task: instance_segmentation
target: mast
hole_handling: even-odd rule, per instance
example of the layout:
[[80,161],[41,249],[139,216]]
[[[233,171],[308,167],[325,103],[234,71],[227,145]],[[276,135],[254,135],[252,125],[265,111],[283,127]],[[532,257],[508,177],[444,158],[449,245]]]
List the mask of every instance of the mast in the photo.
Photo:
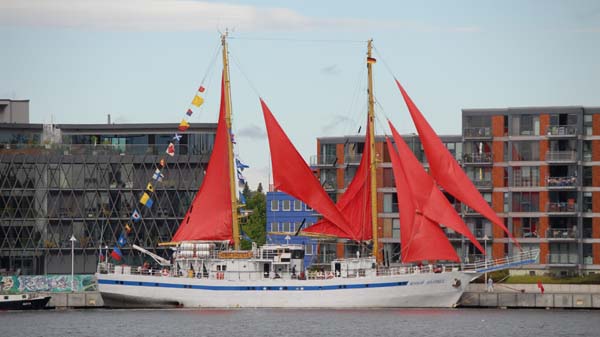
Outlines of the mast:
[[240,235],[237,212],[238,208],[236,192],[236,175],[235,168],[233,164],[234,155],[231,137],[232,126],[231,113],[231,94],[230,89],[229,66],[227,42],[228,31],[221,35],[223,66],[224,89],[225,103],[225,118],[228,131],[230,135],[228,138],[228,158],[230,178],[230,191],[232,207],[232,232],[234,243],[234,250],[240,250]]
[[373,255],[379,263],[378,227],[377,216],[377,193],[376,170],[376,164],[377,166],[375,149],[374,108],[373,83],[372,72],[372,67],[374,59],[372,57],[372,38],[368,42],[367,60],[368,78],[368,125],[367,130],[370,130],[370,166],[370,175],[371,209],[373,251]]

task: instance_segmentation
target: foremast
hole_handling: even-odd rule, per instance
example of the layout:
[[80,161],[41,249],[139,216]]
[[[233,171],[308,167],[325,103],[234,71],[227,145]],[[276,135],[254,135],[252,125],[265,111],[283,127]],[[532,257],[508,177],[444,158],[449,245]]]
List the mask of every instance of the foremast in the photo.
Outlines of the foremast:
[[228,157],[230,181],[230,192],[232,208],[232,233],[234,244],[234,250],[240,250],[240,235],[238,219],[238,205],[236,191],[236,173],[234,165],[234,160],[233,143],[231,138],[232,130],[231,107],[231,94],[230,87],[229,66],[227,40],[228,33],[227,31],[221,35],[223,67],[225,106],[225,118],[228,131],[230,135],[228,138]]
[[369,133],[370,149],[370,166],[370,184],[371,212],[373,251],[373,255],[379,263],[380,259],[379,248],[378,242],[377,201],[377,183],[376,174],[377,164],[375,148],[375,135],[374,122],[375,118],[374,105],[372,67],[376,60],[372,56],[372,38],[368,42],[367,59],[368,81],[368,124],[367,129]]

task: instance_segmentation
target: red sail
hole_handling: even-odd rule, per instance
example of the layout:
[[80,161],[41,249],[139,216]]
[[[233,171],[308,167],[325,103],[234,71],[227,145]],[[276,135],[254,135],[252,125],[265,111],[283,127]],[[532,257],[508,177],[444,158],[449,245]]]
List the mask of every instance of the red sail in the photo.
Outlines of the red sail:
[[[371,201],[370,193],[371,189],[370,178],[370,137],[371,127],[367,127],[367,132],[365,138],[365,145],[360,164],[351,182],[348,186],[345,192],[338,201],[336,205],[347,220],[353,232],[357,238],[362,241],[367,241],[372,239]],[[326,219],[323,219],[302,232],[325,234],[331,234],[335,229],[335,225]]]
[[404,172],[406,172],[406,177],[411,188],[417,209],[427,218],[436,223],[452,229],[468,238],[481,252],[485,254],[484,250],[473,234],[452,206],[444,195],[438,188],[431,176],[426,173],[423,167],[390,121],[388,121],[397,149],[398,155],[402,159],[400,163]]
[[261,104],[267,130],[271,155],[274,185],[275,189],[282,191],[304,202],[320,213],[335,226],[330,233],[324,233],[357,240],[358,239],[349,226],[347,220],[340,212],[323,189],[311,170],[291,142],[272,114],[265,102],[261,98]]
[[455,197],[475,210],[495,224],[503,229],[520,249],[519,243],[512,236],[502,221],[483,198],[477,189],[454,158],[449,152],[398,81],[396,79],[396,83],[401,92],[419,134],[424,150],[429,162],[431,174],[438,184]]
[[401,226],[400,225],[401,237],[401,258],[403,263],[427,260],[440,260],[461,261],[439,225],[423,215],[422,209],[418,203],[418,192],[413,188],[418,188],[417,184],[410,184],[413,177],[409,177],[404,169],[397,151],[394,148],[390,140],[386,136],[386,141],[391,160],[397,192]]
[[230,169],[230,164],[228,151],[230,138],[225,119],[225,107],[224,84],[222,80],[219,119],[213,149],[203,182],[184,218],[173,238],[175,242],[193,240],[232,240],[232,211]]

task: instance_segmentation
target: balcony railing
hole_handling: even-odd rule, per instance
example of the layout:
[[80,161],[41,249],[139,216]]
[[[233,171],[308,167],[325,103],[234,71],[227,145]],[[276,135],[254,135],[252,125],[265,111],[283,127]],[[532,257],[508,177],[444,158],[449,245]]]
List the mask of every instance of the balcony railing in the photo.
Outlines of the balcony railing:
[[310,165],[314,166],[315,165],[333,165],[337,163],[337,157],[334,155],[322,155],[318,156],[311,156],[310,159]]
[[560,126],[553,125],[549,125],[546,130],[546,134],[549,136],[576,136],[577,134],[577,126],[573,125],[558,125]]
[[515,176],[513,179],[512,187],[534,187],[539,186],[539,179],[535,179],[519,177]]
[[576,239],[577,237],[577,231],[576,229],[572,229],[549,228],[546,232],[546,238],[553,239]]
[[568,213],[576,212],[577,210],[577,205],[576,203],[566,202],[548,202],[546,206],[546,211],[552,213],[559,213],[563,212]]
[[345,154],[344,161],[347,164],[359,164],[362,158],[362,154]]
[[546,161],[559,162],[572,162],[577,160],[576,155],[577,155],[576,151],[547,151],[546,154]]
[[513,230],[513,236],[516,238],[539,238],[538,232],[535,230],[525,228],[521,228],[523,229]]
[[547,177],[546,182],[548,187],[573,187],[577,185],[577,177],[573,176],[565,176],[561,177]]
[[487,163],[489,164],[493,162],[491,153],[466,153],[468,154],[463,154],[463,158],[462,159],[464,164],[479,163]]
[[492,188],[492,181],[490,180],[472,180],[473,184],[478,188]]
[[550,264],[577,264],[578,260],[577,255],[575,254],[565,254],[555,253],[551,253],[547,255],[547,263]]
[[491,128],[489,127],[469,127],[463,129],[463,136],[466,138],[490,138],[492,137]]

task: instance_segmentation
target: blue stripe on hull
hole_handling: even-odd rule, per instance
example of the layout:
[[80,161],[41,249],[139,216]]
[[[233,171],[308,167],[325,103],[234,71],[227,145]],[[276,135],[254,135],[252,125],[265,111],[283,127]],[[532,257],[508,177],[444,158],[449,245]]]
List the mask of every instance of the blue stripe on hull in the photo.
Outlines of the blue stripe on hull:
[[322,286],[212,286],[202,285],[180,284],[167,283],[147,282],[125,281],[99,279],[98,284],[151,287],[176,288],[221,291],[262,291],[266,290],[275,291],[313,291],[332,290],[349,289],[372,288],[378,288],[402,286],[408,285],[408,281],[396,282],[361,284],[328,285]]

